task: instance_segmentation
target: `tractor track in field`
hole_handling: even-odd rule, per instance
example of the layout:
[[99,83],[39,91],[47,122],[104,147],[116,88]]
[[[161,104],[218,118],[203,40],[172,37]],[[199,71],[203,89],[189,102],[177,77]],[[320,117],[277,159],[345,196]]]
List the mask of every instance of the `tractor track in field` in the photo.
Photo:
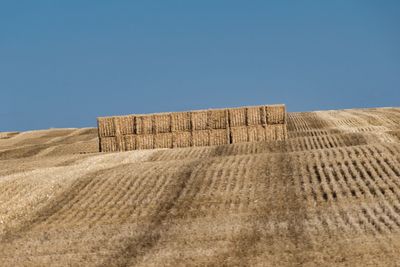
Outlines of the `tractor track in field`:
[[[299,184],[300,168],[297,156],[291,152],[287,145],[282,147],[282,153],[273,158],[273,162],[264,168],[271,171],[267,176],[269,181],[266,187],[270,187],[274,197],[270,199],[270,203],[265,203],[263,207],[264,211],[263,215],[266,219],[272,216],[274,221],[284,225],[285,230],[280,234],[281,238],[272,237],[272,242],[283,243],[278,246],[283,248],[285,243],[291,244],[292,250],[288,258],[287,264],[292,265],[301,264],[307,260],[304,252],[312,248],[311,242],[305,226],[307,205],[302,197]],[[275,205],[274,212],[270,212],[270,205]]]
[[[291,152],[284,152],[269,156],[264,156],[263,161],[260,157],[252,168],[253,172],[250,176],[255,177],[252,181],[256,186],[254,198],[257,202],[254,206],[249,208],[254,209],[255,213],[251,218],[244,219],[243,226],[239,229],[238,233],[233,235],[229,243],[228,250],[221,254],[217,254],[210,261],[219,266],[226,264],[232,266],[250,266],[254,264],[253,259],[258,257],[264,253],[258,247],[260,244],[269,243],[279,249],[285,246],[284,242],[290,242],[294,248],[289,258],[289,263],[292,265],[305,261],[303,254],[304,251],[310,248],[311,244],[310,239],[307,235],[304,223],[306,220],[306,204],[296,183],[296,177],[293,173],[299,174],[299,165]],[[284,225],[285,233],[281,233],[281,238],[272,237],[268,231],[260,230],[260,225],[268,226],[277,222]],[[288,149],[287,144],[283,144],[280,151],[284,151]]]
[[143,232],[138,236],[122,240],[123,247],[115,253],[99,266],[128,266],[140,260],[140,256],[144,255],[148,251],[155,246],[160,238],[160,228],[167,232],[170,222],[168,222],[169,217],[177,216],[170,213],[174,209],[178,210],[184,208],[177,205],[177,201],[191,180],[191,176],[201,162],[197,161],[194,161],[185,166],[182,167],[183,171],[176,172],[176,180],[171,182],[171,184],[167,186],[170,190],[163,192],[165,198],[158,206],[148,220],[145,221],[141,227]]

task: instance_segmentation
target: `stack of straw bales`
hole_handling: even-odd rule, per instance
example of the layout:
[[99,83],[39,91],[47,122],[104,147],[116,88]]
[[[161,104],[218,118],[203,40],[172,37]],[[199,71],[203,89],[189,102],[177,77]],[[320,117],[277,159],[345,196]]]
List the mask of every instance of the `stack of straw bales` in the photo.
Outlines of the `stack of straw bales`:
[[277,140],[282,140],[286,139],[286,113],[284,105],[270,105],[266,106],[257,106],[226,109],[217,109],[141,115],[133,115],[109,117],[102,117],[98,118],[98,130],[100,142],[100,150],[105,152],[144,149],[218,145],[243,142],[253,142]]

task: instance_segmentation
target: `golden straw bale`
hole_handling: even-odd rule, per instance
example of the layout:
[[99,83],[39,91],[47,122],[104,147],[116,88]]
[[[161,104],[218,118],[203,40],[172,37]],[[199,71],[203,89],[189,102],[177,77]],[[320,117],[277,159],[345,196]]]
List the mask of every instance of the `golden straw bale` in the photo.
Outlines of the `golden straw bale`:
[[268,105],[270,106],[266,106],[267,124],[281,124],[285,123],[286,113],[285,105]]
[[143,127],[142,116],[144,115],[135,115],[134,120],[135,130],[135,134],[143,134]]
[[208,128],[211,129],[226,129],[228,126],[228,112],[224,109],[217,109],[213,110],[208,110]]
[[278,125],[267,125],[267,127],[265,129],[265,133],[266,139],[267,141],[271,141],[276,140],[276,132],[275,127]]
[[131,135],[125,135],[123,136],[125,144],[125,149],[126,151],[135,150],[136,148],[136,135],[135,135],[129,134]]
[[135,116],[135,120],[136,134],[152,134],[153,132],[153,116],[151,115],[138,115],[140,116]]
[[116,147],[116,151],[125,151],[125,140],[123,135],[118,135],[115,137]]
[[246,115],[247,117],[247,125],[250,126],[260,125],[265,124],[265,117],[263,120],[261,116],[265,114],[265,107],[263,106],[256,106],[254,107],[247,107]]
[[195,146],[209,146],[210,144],[210,131],[208,130],[199,130],[197,131],[193,131],[192,134],[192,145]]
[[129,116],[124,116],[124,125],[123,129],[122,134],[126,135],[129,134],[134,134],[135,132],[135,119],[133,115],[127,115]]
[[167,133],[171,132],[171,114],[167,113],[163,113],[165,114],[155,114],[153,117],[154,125],[154,129],[155,133]]
[[117,151],[116,142],[115,137],[104,137],[100,138],[100,151],[103,152],[110,152]]
[[120,124],[121,124],[120,121],[120,117],[113,117],[113,121],[115,132],[115,136],[121,135]]
[[247,125],[246,120],[246,109],[244,108],[234,108],[228,110],[229,115],[229,119],[230,127],[236,127],[245,126]]
[[258,140],[258,135],[256,126],[249,126],[247,127],[248,137],[248,141],[253,142],[257,142]]
[[154,135],[150,134],[144,134],[142,135],[136,135],[136,149],[153,149],[154,147]]
[[264,126],[258,125],[256,126],[248,126],[248,141],[253,142],[257,142],[266,141],[266,129]]
[[190,132],[186,132],[174,132],[173,135],[173,146],[174,148],[181,147],[187,147],[191,146],[192,142],[192,133]]
[[260,109],[261,124],[265,126],[267,125],[267,111],[265,106],[261,106]]
[[244,126],[240,127],[232,127],[230,130],[232,140],[231,141],[232,143],[236,143],[247,142],[248,140],[248,128]]
[[275,139],[273,140],[281,141],[286,139],[287,137],[286,125],[284,124],[276,124],[278,125],[273,125],[274,127],[275,135]]
[[207,130],[208,128],[208,111],[202,110],[200,111],[192,111],[191,113],[191,117],[192,127],[193,131],[198,130]]
[[218,145],[229,144],[229,137],[228,133],[226,129],[213,129],[215,130],[210,130],[210,145]]
[[191,131],[191,125],[190,112],[173,112],[175,113],[171,113],[172,127],[171,125],[172,132]]
[[115,136],[115,129],[114,124],[113,117],[99,117],[98,119],[97,117],[98,127],[99,137],[108,137]]
[[154,148],[172,148],[173,142],[172,133],[159,133],[154,135]]
[[115,130],[115,136],[120,135],[133,134],[134,132],[134,121],[133,117],[128,115],[129,116],[119,116],[113,117],[113,121]]
[[284,125],[283,123],[282,130],[282,134],[283,134],[282,138],[284,138],[281,140],[286,140],[288,137],[287,126],[286,122]]

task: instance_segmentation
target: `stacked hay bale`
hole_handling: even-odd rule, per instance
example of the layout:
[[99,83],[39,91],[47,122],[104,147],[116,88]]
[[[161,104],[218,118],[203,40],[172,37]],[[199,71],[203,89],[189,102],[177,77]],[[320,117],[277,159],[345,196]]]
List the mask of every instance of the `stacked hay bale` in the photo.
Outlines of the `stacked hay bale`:
[[287,135],[286,130],[286,113],[284,105],[270,105],[268,106],[260,106],[248,107],[229,109],[229,117],[231,136],[231,143],[264,141],[277,140],[285,140]]
[[270,105],[266,106],[259,106],[224,109],[217,109],[182,112],[164,113],[141,115],[133,115],[109,117],[102,117],[98,118],[98,128],[100,144],[100,151],[105,152],[160,148],[171,148],[195,146],[206,146],[245,142],[280,140],[286,139],[286,113],[284,105]]

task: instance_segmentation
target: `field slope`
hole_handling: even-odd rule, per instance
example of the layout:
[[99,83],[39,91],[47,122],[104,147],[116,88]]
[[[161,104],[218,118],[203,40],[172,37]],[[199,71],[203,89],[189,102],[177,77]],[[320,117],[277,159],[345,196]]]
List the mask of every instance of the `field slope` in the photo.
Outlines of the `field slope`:
[[98,153],[97,129],[60,129],[15,133],[1,133],[0,138],[0,266],[262,266],[400,266],[400,238],[400,108],[380,108],[296,113],[288,113],[288,141],[282,142],[247,143],[219,146],[135,151],[118,153]]

